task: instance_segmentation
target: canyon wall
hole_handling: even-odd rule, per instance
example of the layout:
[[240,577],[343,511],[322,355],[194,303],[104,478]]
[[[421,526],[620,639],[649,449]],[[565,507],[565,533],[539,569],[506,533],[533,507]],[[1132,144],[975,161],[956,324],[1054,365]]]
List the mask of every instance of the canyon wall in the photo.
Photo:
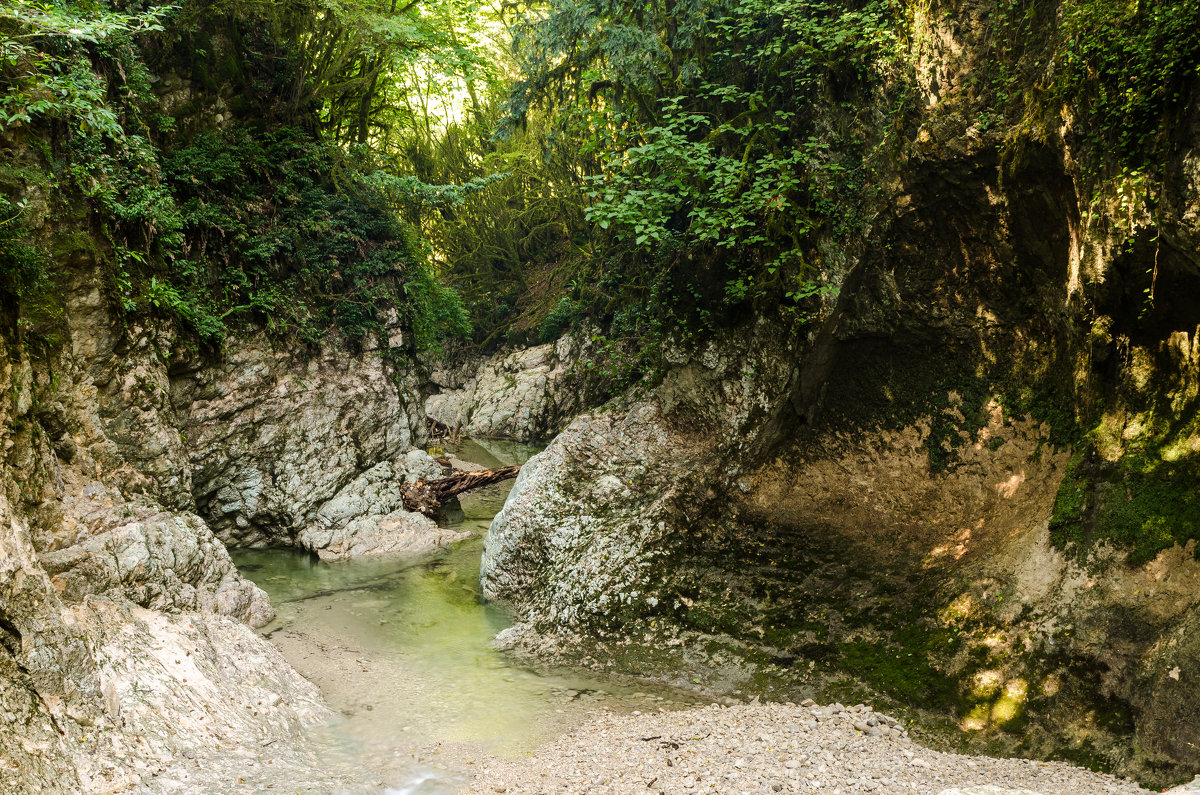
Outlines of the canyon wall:
[[487,595],[514,604],[522,620],[500,639],[516,650],[598,666],[620,665],[618,649],[640,647],[639,672],[712,689],[873,701],[913,712],[927,742],[1073,761],[1129,774],[1154,785],[1176,782],[1200,772],[1197,623],[1200,618],[1200,565],[1196,563],[1200,355],[1200,112],[1187,111],[1152,214],[1126,175],[1098,181],[1079,166],[1088,132],[1079,117],[1015,148],[1014,129],[990,126],[968,88],[980,82],[984,3],[921,18],[927,38],[918,71],[922,108],[885,176],[877,215],[857,244],[825,252],[836,293],[807,324],[783,313],[759,315],[688,350],[667,353],[670,369],[646,400],[580,416],[526,468],[488,534],[482,577]]
[[1,370],[4,457],[0,483],[0,664],[4,708],[0,712],[0,792],[118,791],[135,785],[155,789],[223,789],[269,760],[328,784],[302,728],[330,717],[315,688],[288,666],[271,644],[250,630],[273,617],[266,594],[237,573],[225,545],[290,546],[334,558],[354,555],[422,553],[458,536],[402,509],[398,489],[405,479],[441,472],[432,458],[414,446],[423,441],[424,419],[407,348],[383,345],[351,354],[334,339],[320,349],[280,346],[259,333],[233,340],[222,353],[201,351],[168,321],[134,320],[121,314],[104,288],[89,238],[47,226],[63,251],[54,332],[24,335],[10,325]]

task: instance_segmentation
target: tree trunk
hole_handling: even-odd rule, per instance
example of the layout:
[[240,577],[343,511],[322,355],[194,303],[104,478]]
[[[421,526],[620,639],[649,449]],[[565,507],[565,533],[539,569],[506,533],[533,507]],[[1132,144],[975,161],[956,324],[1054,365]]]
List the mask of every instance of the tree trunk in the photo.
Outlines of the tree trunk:
[[516,477],[520,470],[521,465],[511,465],[502,468],[468,472],[457,472],[445,478],[431,481],[421,479],[403,488],[403,500],[407,510],[419,512],[434,519],[444,502],[461,493],[479,488]]

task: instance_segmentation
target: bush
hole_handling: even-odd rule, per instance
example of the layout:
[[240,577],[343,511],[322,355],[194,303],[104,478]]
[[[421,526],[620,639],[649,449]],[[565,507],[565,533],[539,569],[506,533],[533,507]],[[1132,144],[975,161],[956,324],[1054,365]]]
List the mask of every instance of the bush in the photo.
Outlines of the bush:
[[546,343],[555,340],[560,337],[563,333],[580,316],[580,308],[575,301],[568,297],[564,296],[542,322],[538,331],[538,338],[541,343]]

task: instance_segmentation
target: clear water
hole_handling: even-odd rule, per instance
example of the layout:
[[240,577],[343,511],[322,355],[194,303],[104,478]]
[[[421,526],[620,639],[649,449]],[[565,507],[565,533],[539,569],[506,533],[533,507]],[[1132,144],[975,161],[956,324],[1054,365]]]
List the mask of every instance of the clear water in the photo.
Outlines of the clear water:
[[[244,574],[266,590],[279,615],[264,631],[297,669],[314,681],[342,718],[328,729],[344,752],[390,792],[438,793],[459,791],[488,756],[516,757],[578,724],[596,709],[643,709],[676,704],[675,694],[632,689],[607,680],[565,672],[539,672],[522,667],[491,647],[492,637],[511,623],[506,611],[481,601],[479,567],[484,533],[512,487],[510,481],[461,497],[461,515],[456,512],[444,522],[471,534],[468,538],[419,563],[356,562],[328,563],[285,551],[238,551],[233,557]],[[465,442],[448,452],[487,467],[522,462],[537,450],[514,442]]]

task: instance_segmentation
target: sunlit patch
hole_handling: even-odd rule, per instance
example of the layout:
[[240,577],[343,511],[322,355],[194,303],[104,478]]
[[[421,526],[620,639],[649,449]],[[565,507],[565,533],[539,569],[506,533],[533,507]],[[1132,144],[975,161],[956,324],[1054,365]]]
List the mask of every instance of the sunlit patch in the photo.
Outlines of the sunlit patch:
[[979,704],[972,708],[960,723],[960,728],[964,731],[981,731],[987,727],[990,712],[990,708],[988,704]]
[[[1027,700],[1028,684],[1024,678],[1014,678],[1004,682],[1002,674],[998,671],[990,670],[977,673],[972,682],[972,695],[982,701],[972,707],[960,723],[960,728],[964,731],[982,731],[990,726],[1002,727],[1021,717]],[[1043,682],[1043,693],[1047,683]]]
[[976,611],[976,607],[974,597],[969,593],[963,593],[942,610],[939,617],[943,623],[948,624],[959,622],[968,618]]
[[[930,558],[937,558],[951,556],[956,560],[961,559],[968,551],[973,532],[972,528],[963,528],[954,537],[951,542],[934,548],[930,553]],[[975,529],[981,529],[984,521],[980,520],[977,524]]]
[[974,698],[981,700],[993,698],[999,693],[1004,681],[1002,673],[997,670],[984,670],[976,673],[972,679],[971,694]]
[[998,633],[994,633],[982,638],[981,644],[988,648],[989,655],[995,656],[1004,650],[1007,645],[1005,635]]
[[1024,471],[1013,475],[1007,480],[996,485],[995,489],[998,495],[1005,499],[1009,499],[1013,497],[1018,489],[1025,481],[1026,477]]
[[943,557],[949,553],[950,547],[944,545],[936,547],[930,552],[930,556],[935,558],[939,557]]
[[1144,428],[1140,418],[1135,417],[1126,424],[1122,430],[1121,436],[1124,440],[1129,441],[1137,438],[1143,434]]
[[991,722],[1002,726],[1010,722],[1019,716],[1023,710],[1027,697],[1028,685],[1025,679],[1019,678],[1010,679],[1005,685],[1003,693],[992,706],[990,717]]
[[1179,460],[1192,453],[1200,452],[1200,435],[1192,435],[1185,439],[1178,439],[1162,448],[1160,455],[1163,461],[1170,462],[1174,462]]

